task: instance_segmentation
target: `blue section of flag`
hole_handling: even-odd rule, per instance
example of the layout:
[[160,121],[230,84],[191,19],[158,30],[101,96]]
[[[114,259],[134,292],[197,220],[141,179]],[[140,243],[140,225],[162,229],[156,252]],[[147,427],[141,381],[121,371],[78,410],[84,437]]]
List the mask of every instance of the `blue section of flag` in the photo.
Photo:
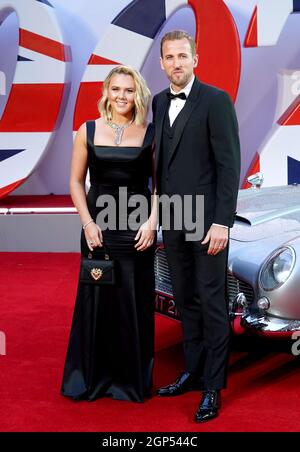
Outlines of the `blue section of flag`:
[[22,152],[26,150],[24,149],[0,149],[0,162],[8,159],[9,158]]
[[19,55],[18,54],[17,61],[34,61],[28,58],[24,57],[23,57]]
[[139,34],[153,39],[156,35],[166,19],[165,4],[165,0],[134,0],[118,14],[112,23],[113,24]]
[[293,0],[293,12],[300,12],[300,0]]
[[300,184],[300,161],[299,161],[288,156],[288,184],[292,184],[296,183]]
[[46,5],[47,5],[53,8],[53,4],[52,6],[47,0],[35,0],[37,1],[45,4]]

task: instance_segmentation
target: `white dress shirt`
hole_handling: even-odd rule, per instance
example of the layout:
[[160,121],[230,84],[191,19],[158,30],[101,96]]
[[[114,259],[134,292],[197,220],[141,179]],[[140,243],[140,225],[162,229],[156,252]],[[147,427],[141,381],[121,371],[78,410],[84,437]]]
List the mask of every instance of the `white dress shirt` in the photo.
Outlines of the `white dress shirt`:
[[[178,115],[183,108],[186,102],[186,100],[178,98],[174,99],[173,98],[170,102],[169,112],[170,126],[172,127],[173,124]],[[190,93],[191,89],[194,82],[195,76],[193,76],[192,80],[186,85],[184,89],[180,90],[179,92],[175,92],[172,88],[172,86],[170,86],[170,92],[175,95],[181,93],[185,93],[185,94],[187,98]]]
[[[178,115],[183,108],[187,100],[183,99],[177,98],[176,99],[172,99],[170,102],[169,113],[170,126],[172,127],[173,124]],[[181,93],[185,93],[185,94],[187,98],[190,93],[191,89],[195,79],[195,76],[193,76],[190,82],[183,89],[178,92],[173,91],[171,84],[170,87],[170,92],[175,95]],[[228,229],[228,227],[224,225],[213,223],[213,225],[220,226],[225,228]]]

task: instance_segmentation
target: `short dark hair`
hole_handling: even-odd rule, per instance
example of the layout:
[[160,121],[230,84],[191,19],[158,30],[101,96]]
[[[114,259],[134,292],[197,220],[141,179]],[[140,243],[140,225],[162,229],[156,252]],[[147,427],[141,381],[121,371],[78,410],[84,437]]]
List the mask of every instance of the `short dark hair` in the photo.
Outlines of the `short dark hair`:
[[196,46],[195,39],[191,36],[185,31],[181,30],[175,30],[166,33],[161,40],[160,49],[161,57],[163,57],[163,46],[164,42],[169,41],[177,40],[186,39],[189,41],[190,46],[192,55],[195,56],[196,52]]

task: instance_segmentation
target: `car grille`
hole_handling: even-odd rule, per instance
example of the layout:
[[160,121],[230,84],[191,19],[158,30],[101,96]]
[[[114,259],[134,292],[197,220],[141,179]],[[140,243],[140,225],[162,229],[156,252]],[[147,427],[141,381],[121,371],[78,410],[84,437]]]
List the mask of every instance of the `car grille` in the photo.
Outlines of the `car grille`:
[[247,300],[249,306],[253,303],[254,297],[254,292],[252,286],[251,286],[247,283],[236,278],[235,276],[228,272],[227,275],[227,281],[228,293],[229,301],[233,301],[233,300],[237,294],[243,292]]
[[[170,278],[170,274],[167,261],[166,256],[165,250],[162,248],[158,248],[155,255],[155,289],[159,292],[161,292],[167,295],[172,296],[172,287]],[[253,290],[251,286],[245,282],[238,279],[230,273],[228,271],[228,292],[229,300],[232,301],[237,294],[243,292],[247,300],[249,305],[251,305],[254,299],[254,294]]]
[[172,287],[170,278],[170,274],[168,265],[165,251],[161,248],[158,248],[155,254],[154,266],[155,274],[155,289],[158,291],[166,294],[172,296],[173,292],[172,291]]

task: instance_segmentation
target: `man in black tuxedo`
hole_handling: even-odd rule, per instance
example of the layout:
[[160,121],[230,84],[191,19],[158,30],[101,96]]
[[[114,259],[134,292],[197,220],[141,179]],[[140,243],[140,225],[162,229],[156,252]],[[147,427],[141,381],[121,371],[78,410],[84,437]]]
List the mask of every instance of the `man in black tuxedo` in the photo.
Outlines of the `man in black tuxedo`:
[[[161,41],[161,66],[171,83],[170,87],[155,96],[153,100],[153,120],[156,126],[157,191],[159,195],[204,195],[204,234],[200,240],[188,240],[184,226],[179,230],[171,226],[170,230],[163,230],[163,238],[172,281],[175,302],[182,319],[184,353],[186,362],[186,369],[173,383],[158,390],[158,396],[175,396],[194,389],[203,389],[202,398],[195,416],[196,422],[204,422],[217,416],[220,403],[220,391],[226,384],[230,326],[226,296],[226,280],[229,228],[233,226],[239,184],[240,164],[240,151],[237,120],[232,102],[228,94],[217,88],[200,82],[193,73],[198,61],[194,39],[182,31],[174,31],[166,34]],[[192,214],[195,219],[194,209]]]

